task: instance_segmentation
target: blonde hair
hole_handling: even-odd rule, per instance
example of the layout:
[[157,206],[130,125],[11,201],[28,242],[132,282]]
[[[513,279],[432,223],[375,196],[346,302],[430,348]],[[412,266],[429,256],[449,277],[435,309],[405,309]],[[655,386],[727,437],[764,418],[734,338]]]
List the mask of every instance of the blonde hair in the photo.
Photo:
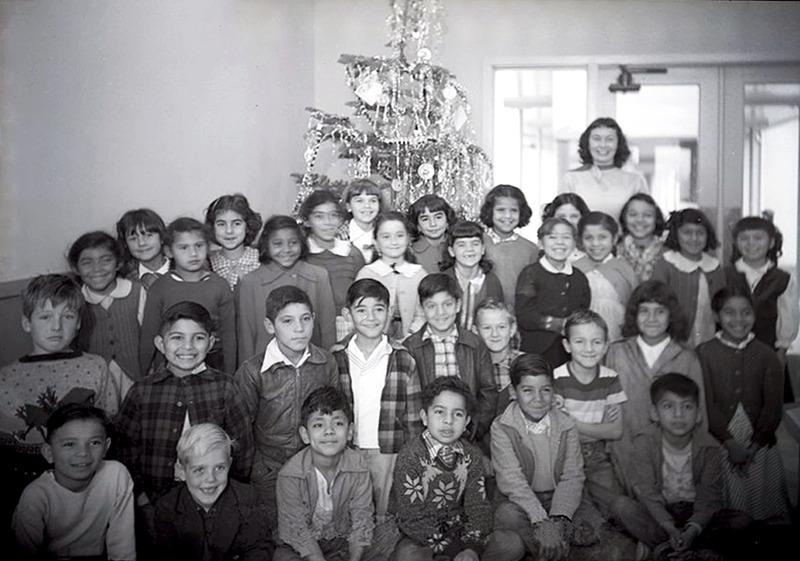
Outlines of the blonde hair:
[[233,441],[227,433],[219,426],[211,423],[201,423],[192,426],[183,433],[177,444],[176,449],[178,460],[181,464],[185,465],[190,456],[201,456],[218,449],[225,449],[230,460],[233,445]]

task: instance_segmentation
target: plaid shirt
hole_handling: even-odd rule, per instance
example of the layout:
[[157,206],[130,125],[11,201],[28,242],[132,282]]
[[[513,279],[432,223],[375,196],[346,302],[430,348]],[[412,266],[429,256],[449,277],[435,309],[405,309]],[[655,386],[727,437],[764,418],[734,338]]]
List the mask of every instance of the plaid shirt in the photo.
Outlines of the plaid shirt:
[[[422,406],[421,397],[421,387],[415,362],[412,356],[405,348],[390,340],[393,349],[389,357],[386,375],[386,380],[381,397],[381,408],[378,429],[378,439],[380,452],[384,454],[396,453],[423,430],[419,412]],[[352,409],[354,402],[347,349],[351,336],[331,349],[338,366],[341,389]]]
[[430,339],[434,348],[434,356],[435,378],[447,376],[459,376],[459,367],[456,358],[455,347],[458,337],[458,331],[454,326],[451,333],[443,337],[438,336],[432,333],[430,327],[426,325],[425,331],[423,333],[422,338],[423,342]]
[[253,455],[252,437],[245,404],[231,377],[211,368],[182,378],[176,377],[163,366],[153,374],[134,384],[124,400],[116,422],[119,439],[118,457],[129,469],[139,492],[144,491],[151,502],[170,489],[174,482],[174,466],[176,458],[176,444],[181,435],[187,413],[191,424],[214,423],[222,427],[236,443],[232,474],[240,479],[248,476]]
[[502,359],[498,362],[493,364],[494,381],[498,392],[500,392],[510,385],[510,368],[513,361],[522,353],[517,350],[509,349],[505,358]]

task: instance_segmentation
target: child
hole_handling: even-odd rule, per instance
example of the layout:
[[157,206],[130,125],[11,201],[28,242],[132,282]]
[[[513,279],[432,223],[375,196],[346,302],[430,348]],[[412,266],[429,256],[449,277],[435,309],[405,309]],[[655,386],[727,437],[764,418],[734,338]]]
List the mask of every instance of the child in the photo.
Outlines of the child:
[[611,453],[618,476],[628,492],[632,483],[630,461],[633,437],[650,425],[652,419],[649,404],[649,389],[653,380],[667,372],[680,372],[692,379],[699,387],[703,398],[703,378],[700,363],[694,351],[683,347],[680,342],[686,339],[687,326],[686,317],[672,289],[663,283],[651,280],[643,282],[633,292],[626,307],[625,318],[622,334],[628,338],[610,345],[605,362],[606,366],[617,372],[628,400],[622,404],[623,422],[623,437],[613,443]]
[[165,223],[157,213],[146,208],[127,211],[116,224],[117,240],[124,250],[122,274],[132,280],[139,280],[147,290],[160,277],[167,274],[169,270],[169,261],[164,254],[162,244],[166,229]]
[[421,197],[411,204],[408,211],[408,220],[416,228],[417,238],[411,245],[411,251],[417,263],[423,266],[427,273],[436,273],[443,270],[442,263],[445,259],[446,240],[448,228],[456,222],[456,215],[453,209],[444,199],[437,195],[428,194]]
[[331,349],[338,367],[342,391],[355,413],[355,433],[354,444],[363,451],[370,471],[376,512],[379,522],[386,516],[395,461],[398,453],[403,446],[421,432],[419,413],[421,388],[416,364],[410,353],[398,343],[389,339],[383,332],[389,317],[389,291],[379,282],[372,279],[361,279],[352,284],[347,292],[344,315],[356,332]]
[[209,365],[230,375],[236,369],[236,314],[233,296],[227,283],[218,274],[205,270],[209,239],[206,227],[198,221],[191,218],[178,218],[169,225],[164,236],[165,252],[170,257],[172,265],[170,272],[157,280],[149,290],[141,329],[139,349],[140,364],[144,373],[149,372],[156,350],[154,340],[163,326],[162,317],[164,310],[181,301],[195,302],[205,307],[209,312],[216,328],[215,345],[210,349]]
[[393,211],[380,214],[375,221],[375,243],[378,259],[367,265],[358,272],[356,279],[369,278],[380,281],[390,292],[390,321],[386,329],[390,338],[402,340],[419,327],[423,322],[423,316],[417,295],[417,287],[426,273],[422,266],[412,262],[409,248],[411,228],[403,214]]
[[266,302],[266,318],[264,322],[267,332],[274,337],[266,344],[265,351],[245,361],[235,375],[236,383],[244,398],[245,408],[241,410],[247,415],[255,443],[255,454],[251,479],[261,501],[265,503],[270,527],[275,527],[277,520],[275,497],[275,484],[279,468],[301,447],[297,427],[300,423],[300,404],[313,390],[328,385],[339,386],[338,372],[335,361],[329,352],[310,343],[314,324],[314,310],[309,296],[297,286],[280,286],[269,293]]
[[326,349],[335,343],[335,308],[329,275],[325,269],[306,262],[308,247],[304,234],[295,220],[288,216],[277,215],[269,218],[265,224],[259,244],[260,267],[243,278],[237,287],[238,347],[240,365],[258,353],[262,353],[271,338],[264,325],[266,302],[268,296],[275,288],[292,284],[307,293],[316,311],[312,340],[316,344]]
[[690,208],[672,213],[667,224],[668,234],[664,244],[667,249],[654,267],[653,279],[663,281],[675,290],[679,303],[686,313],[690,330],[687,345],[692,348],[714,337],[715,327],[710,304],[712,296],[726,285],[726,278],[718,260],[709,253],[717,248],[718,244],[713,225],[703,212]]
[[310,393],[303,403],[300,413],[299,434],[306,447],[291,457],[279,472],[277,486],[277,496],[279,515],[278,532],[281,545],[275,555],[275,561],[311,560],[316,561],[359,561],[372,540],[373,518],[372,492],[369,472],[363,457],[347,445],[353,434],[350,409],[344,397],[333,387],[322,387]]
[[343,225],[340,231],[340,237],[351,242],[362,253],[365,263],[373,262],[374,242],[374,221],[382,210],[381,192],[379,185],[368,179],[356,179],[345,188],[342,198],[351,219]]
[[119,457],[132,473],[137,487],[137,506],[144,507],[151,505],[174,485],[175,447],[183,431],[192,425],[209,422],[220,425],[239,442],[234,464],[234,474],[241,479],[247,477],[252,459],[252,441],[244,402],[230,376],[207,366],[205,360],[214,343],[214,324],[209,312],[200,304],[187,301],[174,304],[165,311],[158,334],[154,338],[155,347],[164,355],[166,364],[158,367],[155,372],[134,384],[123,402],[116,424],[120,438]]
[[488,296],[503,301],[505,296],[499,280],[492,270],[494,265],[485,258],[485,249],[483,239],[483,231],[478,223],[467,221],[461,221],[453,225],[449,230],[447,244],[448,258],[444,263],[445,267],[442,272],[457,279],[463,295],[459,323],[463,329],[474,331],[474,316],[476,305]]
[[545,255],[538,263],[527,266],[520,274],[516,289],[516,314],[521,336],[521,351],[542,354],[554,368],[567,361],[568,357],[561,342],[564,323],[568,315],[575,310],[589,307],[591,300],[589,284],[584,274],[570,264],[569,258],[575,246],[575,230],[567,220],[562,218],[548,218],[539,229],[538,236]]
[[264,537],[267,533],[254,490],[249,486],[229,478],[233,442],[223,429],[212,423],[201,423],[192,426],[181,435],[176,447],[177,458],[175,466],[177,478],[186,484],[174,487],[155,504],[155,554],[158,559],[187,559],[222,561],[229,559],[245,559],[255,561],[268,561],[272,559],[272,544]]
[[510,367],[514,359],[522,353],[518,350],[517,321],[508,304],[491,297],[479,302],[475,312],[475,325],[479,336],[489,352],[492,364],[495,386],[498,393],[498,402],[497,411],[502,412],[509,401]]
[[82,311],[85,304],[80,287],[67,275],[42,275],[33,279],[22,292],[22,329],[30,334],[33,348],[31,353],[0,369],[0,433],[2,437],[0,448],[3,460],[0,464],[0,470],[4,483],[0,496],[0,514],[5,527],[22,490],[47,467],[40,454],[40,449],[45,437],[45,423],[48,416],[57,405],[68,402],[84,402],[102,408],[112,415],[117,411],[120,393],[109,374],[107,364],[102,357],[73,350],[70,346],[78,331]]
[[136,560],[136,551],[134,533],[133,482],[126,468],[120,462],[103,460],[111,441],[107,434],[106,415],[102,410],[85,404],[69,403],[58,407],[47,419],[47,440],[42,446],[42,456],[54,466],[26,487],[14,514],[13,529],[21,557],[34,559],[100,557],[116,560]]
[[258,250],[251,246],[261,230],[262,222],[260,214],[252,210],[246,197],[239,193],[231,195],[225,195],[218,198],[211,203],[206,211],[205,224],[212,233],[212,241],[222,247],[209,253],[209,261],[213,271],[227,281],[232,291],[240,279],[250,272],[259,268]]
[[348,288],[353,282],[358,272],[365,264],[362,253],[350,242],[336,238],[342,222],[342,216],[339,199],[332,191],[321,189],[312,192],[301,205],[299,214],[307,229],[309,252],[307,259],[308,263],[325,269],[329,274],[336,316],[336,341],[340,340],[352,330],[352,326],[348,325],[342,314],[345,307],[345,296]]
[[505,547],[506,553],[496,559],[519,560],[528,552],[536,559],[565,559],[568,551],[571,523],[580,505],[585,478],[577,428],[573,419],[552,406],[554,401],[553,370],[541,355],[523,354],[513,361],[510,373],[511,389],[514,399],[504,412],[493,422],[491,430],[492,461],[499,490],[505,499],[495,510],[494,532],[484,555],[497,555],[498,548]]
[[744,511],[755,520],[788,518],[789,501],[775,433],[782,417],[783,372],[773,349],[757,339],[752,331],[755,321],[755,312],[749,288],[734,286],[717,291],[712,300],[712,308],[721,330],[717,332],[714,339],[699,346],[697,352],[703,369],[710,432],[724,447],[726,451],[723,467],[723,477],[726,505]]
[[645,193],[637,193],[630,197],[622,208],[619,219],[623,235],[617,247],[617,255],[622,259],[628,262],[634,270],[638,280],[637,284],[652,278],[654,265],[660,258],[663,252],[663,245],[662,234],[665,230],[666,224],[663,213],[651,196]]
[[445,376],[457,376],[467,384],[477,401],[478,414],[473,427],[474,437],[479,440],[487,433],[496,412],[497,393],[492,374],[491,361],[488,351],[475,334],[462,328],[456,321],[461,307],[461,290],[453,277],[443,273],[427,275],[419,285],[418,291],[426,322],[419,330],[405,340],[405,345],[415,359],[423,390],[437,378]]
[[392,510],[396,515],[397,524],[402,536],[395,548],[393,559],[397,561],[411,561],[441,559],[464,561],[478,561],[492,527],[491,510],[485,491],[483,468],[483,455],[477,446],[462,438],[465,430],[476,410],[476,404],[470,388],[459,377],[445,376],[435,380],[423,390],[420,415],[426,428],[422,435],[409,442],[399,454],[395,471],[392,498]]
[[[698,557],[681,557],[680,553],[691,549],[712,548],[718,550],[736,540],[737,532],[745,529],[748,519],[742,512],[723,509],[720,479],[720,457],[718,445],[701,426],[701,402],[698,385],[686,376],[676,373],[666,373],[653,382],[650,391],[653,414],[656,422],[637,435],[630,463],[634,466],[636,498],[639,502],[629,512],[636,525],[631,533],[651,549],[661,544],[656,551],[656,559],[693,559]],[[738,552],[736,546],[730,546],[728,553]]]
[[114,238],[104,232],[96,231],[82,235],[71,246],[68,253],[68,261],[83,283],[81,291],[87,304],[82,319],[77,341],[77,348],[103,356],[109,364],[109,371],[114,375],[123,396],[135,380],[141,379],[138,349],[141,323],[146,294],[142,285],[138,282],[118,277],[122,259],[120,246]]
[[514,186],[500,184],[488,192],[480,211],[480,220],[487,228],[484,240],[487,258],[494,264],[496,273],[501,283],[506,301],[513,307],[518,276],[525,267],[537,261],[539,257],[539,249],[536,244],[520,236],[515,229],[527,226],[533,213],[522,191]]
[[785,373],[784,380],[784,402],[794,402],[794,397],[786,364],[786,353],[797,335],[800,324],[800,316],[797,277],[777,267],[777,261],[782,253],[783,236],[773,223],[769,213],[765,213],[765,217],[746,217],[738,221],[733,229],[734,245],[730,264],[724,268],[728,284],[747,288],[753,298],[755,310],[755,320],[753,331],[757,339],[765,343],[776,351]]
[[[551,203],[545,204],[542,214],[542,222],[553,217],[566,219],[573,226],[576,232],[579,232],[579,221],[591,211],[581,196],[574,193],[567,192],[556,196]],[[570,262],[574,262],[585,256],[585,253],[578,247],[576,247],[570,256]],[[580,242],[576,244],[580,247]]]
[[621,328],[624,321],[625,305],[638,282],[635,273],[628,263],[614,256],[613,252],[618,238],[618,225],[611,216],[600,212],[590,212],[580,219],[578,228],[580,244],[587,254],[573,264],[586,275],[591,291],[591,309],[601,315],[608,326],[609,341],[613,342],[621,339]]

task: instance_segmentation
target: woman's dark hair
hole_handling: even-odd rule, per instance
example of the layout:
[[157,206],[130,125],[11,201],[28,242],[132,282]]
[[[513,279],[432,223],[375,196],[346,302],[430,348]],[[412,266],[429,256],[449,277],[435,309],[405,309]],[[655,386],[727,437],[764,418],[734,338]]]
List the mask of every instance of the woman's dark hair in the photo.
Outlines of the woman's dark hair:
[[247,246],[251,245],[258,235],[262,225],[262,219],[259,213],[252,210],[246,197],[238,193],[230,195],[223,195],[212,202],[208,207],[205,218],[205,222],[211,233],[213,241],[217,243],[214,226],[215,221],[218,213],[229,210],[237,213],[245,220],[246,230],[244,244]]
[[523,192],[517,187],[505,184],[501,184],[496,186],[487,193],[479,213],[480,221],[489,228],[493,228],[493,211],[497,198],[502,197],[507,197],[512,198],[518,201],[520,213],[518,228],[527,226],[533,214],[531,207],[528,204]]
[[577,194],[568,192],[557,195],[552,201],[544,206],[542,214],[542,221],[555,217],[557,210],[562,206],[569,204],[576,208],[580,213],[582,217],[586,216],[590,211],[589,207],[581,196]]
[[[469,221],[460,221],[451,225],[448,229],[447,247],[452,249],[457,239],[468,238],[479,238],[483,244],[483,229],[477,222]],[[443,271],[455,265],[455,257],[446,252],[443,256],[441,267]],[[493,264],[484,254],[479,262],[479,266],[484,273],[488,273],[493,269]]]
[[640,305],[644,303],[657,303],[667,308],[670,316],[667,332],[672,338],[678,341],[684,341],[688,338],[689,332],[688,320],[673,289],[663,282],[654,280],[649,280],[641,283],[632,293],[627,303],[625,311],[625,320],[622,329],[622,336],[629,337],[641,334],[637,324],[637,318]]
[[703,251],[715,250],[719,244],[714,227],[710,220],[702,211],[692,208],[688,208],[678,211],[673,211],[666,225],[668,234],[663,246],[676,251],[680,251],[678,231],[684,224],[696,224],[702,226],[706,230],[707,238],[706,244]]
[[593,164],[593,159],[590,152],[589,145],[589,139],[593,130],[600,127],[611,128],[616,132],[618,141],[617,148],[614,158],[614,166],[619,168],[623,166],[630,156],[631,153],[625,136],[620,126],[613,118],[601,117],[593,121],[581,135],[579,141],[579,155],[583,164],[588,165]]
[[630,233],[627,226],[625,218],[626,214],[631,203],[635,201],[641,201],[649,205],[654,209],[655,217],[655,226],[654,235],[657,237],[661,236],[666,227],[666,221],[662,211],[655,201],[649,194],[643,193],[636,193],[629,198],[624,205],[621,210],[619,218],[619,222],[622,228],[623,236]]
[[258,244],[259,260],[262,264],[267,264],[271,262],[272,258],[269,253],[269,242],[272,235],[279,230],[284,229],[289,229],[296,232],[301,246],[301,251],[299,259],[305,259],[308,254],[308,243],[302,229],[295,219],[289,216],[281,215],[274,215],[269,218],[264,225],[261,237]]
[[118,270],[123,264],[123,254],[120,243],[110,235],[105,232],[99,231],[93,231],[82,235],[71,245],[68,254],[68,260],[73,269],[77,272],[77,266],[82,252],[87,249],[102,248],[109,250],[117,261]]
[[773,216],[771,212],[765,211],[762,217],[752,216],[745,217],[739,220],[734,226],[732,231],[733,247],[731,258],[731,262],[735,262],[742,256],[737,247],[736,240],[739,234],[748,230],[761,230],[766,232],[770,239],[774,242],[773,247],[768,250],[767,254],[767,258],[777,264],[777,262],[782,253],[783,236],[779,229],[775,226],[772,220]]
[[457,215],[450,205],[441,196],[430,194],[422,196],[411,204],[408,210],[407,215],[408,220],[414,228],[415,238],[419,238],[422,235],[418,227],[418,221],[420,216],[426,209],[431,213],[444,212],[447,220],[448,226],[452,226],[457,221]]

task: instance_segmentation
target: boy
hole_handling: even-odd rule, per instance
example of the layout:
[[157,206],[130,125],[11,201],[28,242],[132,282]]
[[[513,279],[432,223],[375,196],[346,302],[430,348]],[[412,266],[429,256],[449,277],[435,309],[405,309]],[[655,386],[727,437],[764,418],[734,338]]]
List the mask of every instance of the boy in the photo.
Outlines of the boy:
[[35,277],[22,292],[22,329],[31,335],[32,347],[31,353],[0,369],[0,456],[0,474],[4,483],[0,492],[0,521],[8,528],[8,522],[22,490],[48,467],[39,453],[45,438],[45,424],[48,416],[57,405],[68,402],[87,403],[105,410],[110,416],[117,412],[119,401],[119,388],[110,375],[105,360],[98,356],[74,350],[70,347],[80,325],[81,312],[85,304],[79,285],[66,275],[49,274]]
[[487,433],[495,414],[497,397],[489,353],[475,334],[460,327],[457,322],[461,306],[461,290],[456,279],[443,273],[429,274],[419,283],[418,292],[426,322],[421,328],[406,339],[404,344],[414,357],[423,389],[438,377],[454,375],[465,381],[477,399],[477,419],[474,426],[474,436],[479,440]]
[[136,553],[134,533],[133,482],[126,468],[118,462],[103,460],[110,443],[106,430],[106,415],[102,410],[86,404],[70,403],[57,408],[47,419],[47,440],[42,446],[42,456],[54,466],[29,485],[22,494],[13,519],[13,528],[20,556],[31,559],[97,556],[113,560],[136,560]]
[[270,524],[273,528],[277,521],[275,486],[279,468],[302,447],[297,428],[300,424],[302,401],[314,390],[327,385],[339,387],[338,371],[334,360],[330,353],[310,343],[315,319],[309,296],[300,288],[293,286],[282,286],[271,291],[267,297],[265,326],[268,333],[274,336],[268,343],[265,351],[245,361],[235,375],[235,381],[244,399],[246,414],[253,432],[255,453],[251,478],[260,499],[265,503]]
[[209,422],[219,425],[236,439],[238,448],[233,467],[234,477],[247,479],[252,458],[252,437],[244,402],[231,377],[206,365],[205,359],[215,340],[211,315],[202,305],[194,302],[180,302],[165,310],[159,334],[154,337],[154,345],[164,356],[167,364],[161,366],[152,374],[134,384],[123,402],[117,421],[117,429],[120,437],[119,458],[130,470],[136,483],[137,505],[143,508],[146,522],[152,522],[152,504],[175,484],[174,471],[176,456],[176,445],[182,433],[192,425]]
[[444,376],[433,381],[422,391],[422,407],[420,415],[426,428],[422,435],[408,443],[399,454],[394,475],[392,505],[402,537],[394,549],[394,561],[432,560],[434,556],[461,561],[478,561],[492,526],[491,509],[485,493],[483,469],[483,455],[476,446],[461,438],[476,409],[475,399],[470,388],[460,379],[454,376]]
[[[580,504],[583,490],[584,476],[578,433],[574,420],[559,410],[552,408],[554,393],[552,368],[542,355],[522,354],[512,362],[510,373],[512,401],[506,409],[492,424],[491,433],[492,459],[498,490],[508,499],[499,505],[495,514],[495,531],[486,550],[498,559],[519,560],[529,551],[535,558],[564,559],[568,553],[571,522]],[[502,543],[507,550],[503,554],[496,552]]]
[[164,238],[164,251],[171,260],[171,271],[154,282],[148,291],[140,335],[140,363],[144,375],[148,374],[155,355],[154,338],[159,332],[163,311],[179,301],[189,301],[199,303],[208,310],[217,329],[216,345],[210,349],[209,365],[229,375],[235,371],[237,355],[235,304],[233,295],[226,281],[215,273],[206,270],[207,253],[210,235],[206,226],[199,221],[189,218],[179,218],[168,225]]
[[245,559],[249,561],[269,561],[272,557],[272,545],[263,537],[265,522],[261,517],[255,494],[251,487],[228,477],[232,461],[231,455],[232,441],[223,429],[211,423],[202,423],[193,426],[183,433],[177,444],[176,476],[186,484],[176,486],[157,501],[155,508],[156,533],[155,540],[156,558],[191,559],[217,561],[229,559]]
[[[667,373],[654,380],[650,389],[653,417],[658,420],[635,436],[633,454],[634,489],[638,502],[631,511],[631,519],[639,521],[638,528],[629,529],[634,536],[651,548],[659,546],[656,555],[680,552],[693,549],[736,542],[734,531],[742,531],[747,526],[747,516],[743,512],[723,508],[722,487],[722,469],[718,443],[701,426],[701,408],[698,385],[684,374]],[[713,545],[709,539],[711,527],[717,530]]]
[[346,306],[343,311],[344,319],[354,327],[355,333],[333,347],[332,352],[337,364],[342,391],[353,410],[355,419],[354,444],[364,452],[372,480],[376,512],[379,524],[386,515],[397,453],[408,442],[421,432],[420,411],[420,383],[414,359],[404,347],[390,340],[383,332],[389,318],[389,291],[382,283],[373,279],[361,279],[351,284],[346,294]]
[[517,326],[516,319],[508,304],[493,297],[489,297],[478,303],[475,312],[475,325],[479,336],[489,352],[491,360],[495,386],[498,393],[497,411],[502,412],[508,404],[510,398],[509,393],[510,379],[509,374],[511,362],[522,353],[513,347],[512,342],[517,335]]
[[277,499],[279,515],[278,529],[281,545],[276,552],[274,561],[335,561],[359,561],[370,544],[373,531],[373,508],[370,475],[363,457],[359,452],[348,448],[347,444],[353,433],[349,406],[340,392],[331,386],[314,390],[304,401],[300,413],[299,435],[306,447],[289,459],[280,471],[277,483]]

